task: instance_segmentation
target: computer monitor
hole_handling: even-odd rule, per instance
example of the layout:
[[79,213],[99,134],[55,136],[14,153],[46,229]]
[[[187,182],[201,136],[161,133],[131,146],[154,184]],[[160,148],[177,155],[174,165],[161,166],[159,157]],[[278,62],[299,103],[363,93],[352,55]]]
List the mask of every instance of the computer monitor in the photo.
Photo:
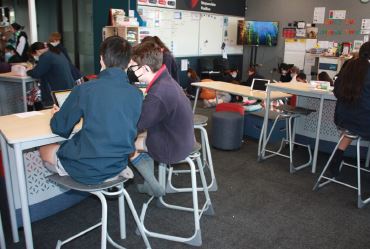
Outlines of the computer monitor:
[[54,103],[55,104],[60,107],[61,107],[71,92],[73,90],[63,90],[61,91],[52,91],[52,95]]
[[270,82],[270,80],[266,79],[262,79],[254,78],[251,85],[251,90],[255,90],[266,91],[267,87],[267,84],[271,83]]

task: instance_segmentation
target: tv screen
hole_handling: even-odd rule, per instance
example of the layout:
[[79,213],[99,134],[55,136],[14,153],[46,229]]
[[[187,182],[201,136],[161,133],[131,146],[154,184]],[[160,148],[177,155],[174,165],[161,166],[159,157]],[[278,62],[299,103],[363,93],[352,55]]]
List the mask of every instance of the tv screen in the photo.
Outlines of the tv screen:
[[251,45],[272,46],[276,46],[278,37],[278,22],[270,21],[242,21],[242,20],[238,22],[237,45]]

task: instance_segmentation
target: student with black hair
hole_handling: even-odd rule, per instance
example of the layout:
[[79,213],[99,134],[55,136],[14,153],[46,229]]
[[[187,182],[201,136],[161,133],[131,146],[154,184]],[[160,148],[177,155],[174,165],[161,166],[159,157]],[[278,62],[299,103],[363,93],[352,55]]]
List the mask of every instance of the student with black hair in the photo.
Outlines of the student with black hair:
[[106,39],[100,46],[100,61],[102,69],[97,80],[74,87],[72,91],[60,109],[55,106],[52,110],[53,116],[50,123],[51,129],[54,133],[66,138],[69,137],[75,125],[83,118],[83,125],[80,131],[71,138],[60,144],[53,144],[41,147],[40,152],[41,157],[48,169],[61,175],[69,175],[75,180],[84,184],[97,184],[114,179],[118,174],[127,177],[132,176],[132,171],[127,167],[129,155],[135,151],[134,141],[137,133],[136,126],[140,116],[143,97],[141,91],[129,83],[126,71],[131,55],[131,46],[124,38],[113,36]]
[[[334,84],[334,93],[337,99],[334,118],[335,124],[341,129],[345,129],[366,139],[370,139],[370,61],[370,42],[366,42],[361,47],[359,51],[359,57],[354,59],[349,60],[341,70]],[[329,168],[333,178],[339,174],[339,168],[342,161],[344,152],[351,143],[352,139],[344,137],[334,155]]]
[[42,100],[44,106],[51,106],[53,103],[51,95],[51,91],[70,89],[73,87],[75,81],[71,73],[70,64],[63,54],[60,54],[49,51],[48,46],[41,42],[36,42],[31,45],[30,50],[31,55],[35,58],[38,62],[34,68],[27,71],[27,74],[32,77],[40,80],[40,85]]
[[302,72],[298,73],[298,74],[294,76],[296,82],[308,83],[307,82],[307,78],[305,73]]
[[330,86],[333,86],[334,85],[333,81],[327,72],[323,71],[319,73],[318,76],[318,80],[321,81],[326,81],[330,83]]
[[13,41],[14,43],[14,47],[16,51],[22,59],[22,62],[24,62],[28,61],[28,53],[27,55],[28,49],[29,47],[27,34],[23,31],[24,27],[17,23],[12,23],[10,26],[10,30],[14,35],[15,40]]

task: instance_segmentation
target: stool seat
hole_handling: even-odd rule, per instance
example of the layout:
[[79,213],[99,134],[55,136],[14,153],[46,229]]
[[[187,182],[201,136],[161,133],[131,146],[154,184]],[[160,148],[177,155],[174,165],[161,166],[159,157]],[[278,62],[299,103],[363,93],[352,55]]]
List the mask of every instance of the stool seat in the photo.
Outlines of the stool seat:
[[298,114],[307,116],[308,115],[312,113],[312,112],[316,112],[316,110],[304,108],[302,107],[294,107],[290,105],[282,105],[275,108],[285,113],[288,114]]
[[212,114],[212,145],[216,148],[224,150],[232,150],[239,149],[242,143],[244,127],[244,117],[238,113],[234,112],[217,112]]
[[194,115],[193,119],[194,125],[203,125],[207,123],[208,119],[208,117],[203,115],[195,114]]
[[76,190],[84,192],[91,192],[98,191],[110,188],[122,182],[125,182],[129,179],[127,179],[122,176],[118,176],[118,178],[114,180],[95,185],[88,185],[80,183],[74,180],[72,177],[68,176],[61,176],[57,174],[54,174],[47,177],[47,178],[65,187]]

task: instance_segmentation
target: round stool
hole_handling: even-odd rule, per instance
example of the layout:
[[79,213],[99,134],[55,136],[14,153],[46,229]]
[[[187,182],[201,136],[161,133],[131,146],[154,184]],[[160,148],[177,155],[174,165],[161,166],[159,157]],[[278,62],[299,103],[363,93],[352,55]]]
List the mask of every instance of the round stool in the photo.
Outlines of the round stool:
[[244,121],[244,117],[238,113],[232,112],[215,112],[212,116],[212,146],[219,149],[226,150],[235,150],[240,148],[242,143],[243,135]]

